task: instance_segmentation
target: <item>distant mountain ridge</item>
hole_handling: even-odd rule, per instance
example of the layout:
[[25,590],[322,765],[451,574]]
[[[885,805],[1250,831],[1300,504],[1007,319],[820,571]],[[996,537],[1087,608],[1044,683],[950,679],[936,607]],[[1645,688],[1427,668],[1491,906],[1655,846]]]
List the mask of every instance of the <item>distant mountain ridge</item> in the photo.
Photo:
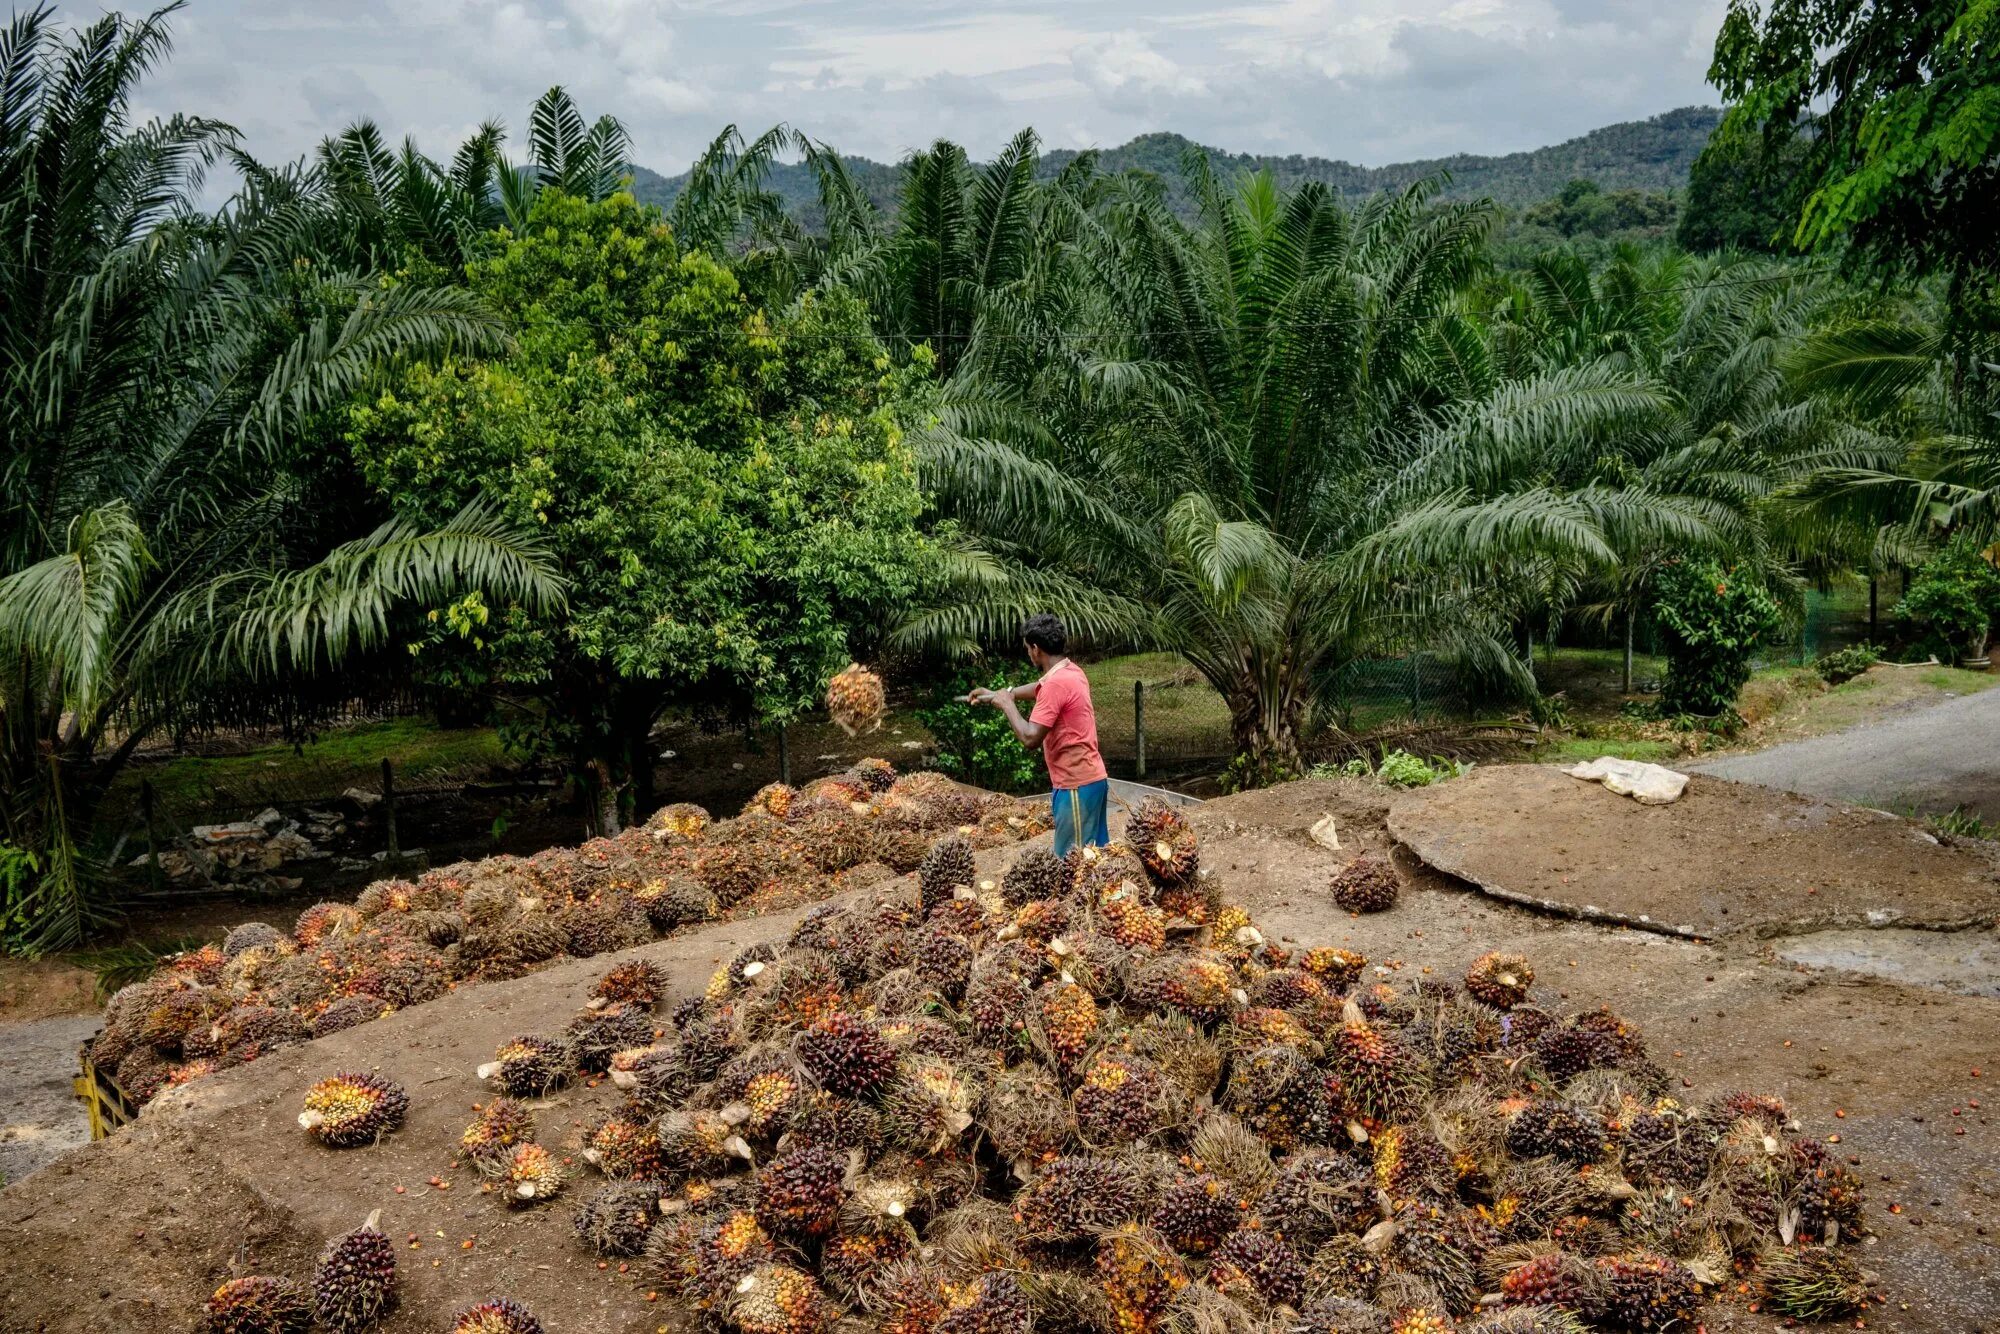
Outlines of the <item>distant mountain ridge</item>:
[[[1161,177],[1175,206],[1184,211],[1191,205],[1178,179],[1182,155],[1189,148],[1203,149],[1221,176],[1268,169],[1286,186],[1318,180],[1349,199],[1401,188],[1431,175],[1449,174],[1448,197],[1489,197],[1514,209],[1552,197],[1572,178],[1591,178],[1605,190],[1634,189],[1670,191],[1685,187],[1690,167],[1721,120],[1721,108],[1688,105],[1644,120],[1612,124],[1556,145],[1498,156],[1464,154],[1372,168],[1308,155],[1238,154],[1203,146],[1176,133],[1154,132],[1098,154],[1105,171],[1140,170]],[[816,182],[803,163],[774,166],[767,183],[793,215],[811,223],[818,215]],[[901,166],[848,156],[849,170],[878,205],[893,210],[900,190]],[[670,204],[686,180],[686,172],[671,177],[634,165],[634,191],[643,202]],[[1073,149],[1052,149],[1041,156],[1041,175],[1052,176],[1079,154]]]

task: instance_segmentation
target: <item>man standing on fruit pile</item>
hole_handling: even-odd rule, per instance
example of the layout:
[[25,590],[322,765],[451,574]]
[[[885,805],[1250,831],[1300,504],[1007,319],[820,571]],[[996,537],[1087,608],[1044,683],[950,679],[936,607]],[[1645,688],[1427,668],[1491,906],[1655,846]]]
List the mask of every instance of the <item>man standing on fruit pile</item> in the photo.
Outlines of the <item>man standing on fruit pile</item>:
[[[1107,822],[1108,776],[1100,752],[1089,683],[1082,669],[1066,656],[1066,632],[1057,617],[1045,612],[1028,617],[1020,632],[1028,658],[1042,675],[1034,682],[1004,690],[975,689],[965,698],[968,703],[989,703],[1001,710],[1024,746],[1041,746],[1053,789],[1054,851],[1060,857],[1076,846],[1103,846],[1109,843]],[[1016,702],[1033,701],[1032,713],[1024,720]]]

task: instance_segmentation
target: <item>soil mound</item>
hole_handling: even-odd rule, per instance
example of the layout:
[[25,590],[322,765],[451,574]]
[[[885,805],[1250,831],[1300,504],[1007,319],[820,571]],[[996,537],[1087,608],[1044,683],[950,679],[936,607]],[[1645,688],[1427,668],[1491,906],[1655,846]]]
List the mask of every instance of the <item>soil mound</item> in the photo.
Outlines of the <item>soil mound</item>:
[[1390,835],[1425,863],[1505,900],[1576,917],[1696,938],[1761,937],[1840,927],[1898,926],[1952,929],[1989,922],[2000,910],[2000,880],[1989,852],[1945,844],[1908,820],[1871,810],[1695,775],[1679,802],[1649,807],[1543,765],[1481,768],[1463,779],[1405,793],[1387,816]]

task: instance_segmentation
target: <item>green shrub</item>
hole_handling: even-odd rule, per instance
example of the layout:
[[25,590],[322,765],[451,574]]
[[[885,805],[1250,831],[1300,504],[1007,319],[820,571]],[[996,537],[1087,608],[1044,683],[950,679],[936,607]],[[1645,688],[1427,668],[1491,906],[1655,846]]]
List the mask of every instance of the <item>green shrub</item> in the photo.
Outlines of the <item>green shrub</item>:
[[1970,540],[1956,538],[1921,568],[1896,610],[1921,628],[1920,651],[1930,652],[1946,662],[1956,662],[1984,638],[2000,605],[2000,573]]
[[1735,711],[1738,693],[1751,674],[1750,661],[1758,645],[1780,622],[1779,607],[1758,582],[1712,560],[1679,561],[1666,565],[1655,579],[1655,616],[1665,636],[1668,670],[1661,697],[1661,712],[1668,717],[1687,715],[1708,718]]
[[1001,689],[1013,684],[1001,670],[985,674],[962,672],[939,690],[929,707],[917,711],[918,718],[938,742],[937,767],[960,781],[997,791],[1016,793],[1028,792],[1047,787],[1039,752],[1022,745],[1002,712],[989,705],[966,705],[960,698],[975,687]]
[[1401,788],[1419,787],[1463,776],[1475,767],[1470,763],[1434,757],[1429,761],[1397,748],[1386,752],[1378,766],[1372,766],[1365,757],[1355,757],[1338,766],[1328,763],[1312,765],[1306,776],[1317,779],[1344,777],[1372,778],[1385,785]]
[[1839,685],[1860,675],[1881,660],[1882,654],[1880,648],[1864,643],[1843,648],[1821,656],[1814,664],[1814,671],[1830,685]]

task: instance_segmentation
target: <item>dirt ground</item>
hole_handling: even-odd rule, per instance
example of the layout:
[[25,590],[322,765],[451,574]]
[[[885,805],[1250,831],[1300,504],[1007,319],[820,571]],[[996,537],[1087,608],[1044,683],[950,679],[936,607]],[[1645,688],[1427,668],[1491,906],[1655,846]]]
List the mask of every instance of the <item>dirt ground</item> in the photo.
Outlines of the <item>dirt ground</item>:
[[[1810,1133],[1838,1140],[1868,1176],[1873,1237],[1862,1254],[1886,1303],[1868,1314],[1869,1328],[1945,1334],[2000,1330],[2000,1150],[1988,1090],[2000,1044],[2000,1002],[1786,963],[1750,931],[1703,942],[1560,917],[1489,896],[1394,849],[1387,826],[1393,794],[1363,782],[1304,782],[1213,802],[1197,811],[1207,862],[1272,936],[1358,948],[1389,973],[1455,975],[1487,948],[1516,949],[1536,961],[1544,1003],[1581,1007],[1607,1002],[1647,1031],[1655,1054],[1695,1100],[1738,1087],[1784,1093]],[[601,958],[472,989],[203,1081],[157,1101],[137,1124],[0,1192],[0,1331],[192,1329],[201,1299],[222,1279],[245,1272],[307,1273],[321,1243],[381,1207],[384,1228],[402,1244],[405,1299],[387,1334],[443,1329],[452,1310],[491,1294],[524,1300],[552,1330],[634,1334],[679,1326],[674,1314],[613,1267],[604,1271],[570,1239],[567,1203],[515,1213],[450,1167],[452,1145],[483,1092],[471,1071],[507,1035],[561,1026],[612,960]],[[372,1149],[333,1153],[304,1145],[293,1118],[305,1087],[337,1068],[379,1069],[407,1085],[413,1104],[406,1127]],[[783,937],[794,915],[774,912],[632,950],[667,965],[685,995],[740,944]],[[1408,880],[1397,907],[1363,919],[1337,912],[1324,895],[1328,877],[1358,850],[1394,851]],[[539,1114],[545,1127],[576,1126],[614,1097],[608,1086],[559,1094]],[[1716,1334],[1775,1328],[1726,1291],[1704,1323]],[[1906,824],[1867,820],[1841,832],[1855,844],[1909,850]],[[1632,857],[1677,862],[1686,849],[1646,850],[1654,823],[1626,822]],[[1343,849],[1322,849],[1306,832],[1323,815],[1334,814]],[[1695,864],[1721,874],[1733,854],[1716,845]],[[1548,853],[1582,864],[1573,836]],[[1580,899],[1605,898],[1597,883],[1571,882]],[[1780,830],[1786,799],[1762,793]],[[1942,893],[1959,894],[1963,870],[1955,866]],[[1004,849],[983,858],[995,869],[1013,854]]]

